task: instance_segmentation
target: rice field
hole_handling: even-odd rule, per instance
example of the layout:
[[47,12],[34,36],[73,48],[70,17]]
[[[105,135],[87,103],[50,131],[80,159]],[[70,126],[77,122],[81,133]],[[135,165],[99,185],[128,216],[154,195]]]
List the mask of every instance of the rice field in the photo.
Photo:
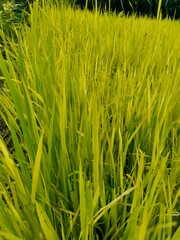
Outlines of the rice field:
[[14,29],[15,38],[9,38],[1,30],[0,35],[3,40],[6,59],[0,54],[1,83],[3,87],[0,91],[0,116],[9,132],[7,138],[0,137],[0,239],[15,240],[25,239],[50,240],[89,240],[119,240],[176,240],[180,239],[180,99],[180,26],[179,21],[118,16],[78,10],[65,6],[58,7],[50,4],[39,6],[37,0],[31,10],[28,22]]

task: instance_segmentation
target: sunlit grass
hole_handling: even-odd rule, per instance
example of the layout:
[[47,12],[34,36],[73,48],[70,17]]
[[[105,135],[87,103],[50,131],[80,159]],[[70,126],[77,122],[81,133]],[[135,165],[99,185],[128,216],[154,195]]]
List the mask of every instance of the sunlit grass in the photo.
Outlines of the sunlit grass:
[[17,30],[18,42],[8,39],[2,34],[8,65],[0,55],[0,65],[4,80],[4,89],[0,95],[1,114],[12,134],[7,142],[0,138],[0,235],[6,239],[137,239],[170,239],[177,240],[180,236],[180,230],[176,227],[178,219],[180,192],[179,188],[180,164],[179,128],[180,118],[180,73],[179,69],[180,59],[180,23],[167,20],[152,20],[144,18],[122,18],[83,11],[77,11],[61,6],[61,9],[48,5],[40,8],[35,3],[29,18],[30,26],[24,25],[21,30]]

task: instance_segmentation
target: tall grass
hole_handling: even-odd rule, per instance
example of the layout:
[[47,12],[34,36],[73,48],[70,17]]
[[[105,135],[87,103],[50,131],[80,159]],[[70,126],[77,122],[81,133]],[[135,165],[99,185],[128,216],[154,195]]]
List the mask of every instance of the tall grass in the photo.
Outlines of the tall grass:
[[160,239],[180,239],[180,230],[177,224],[180,207],[179,203],[180,193],[179,187],[180,181],[180,131],[179,127],[180,119],[180,73],[179,69],[180,59],[180,28],[179,23],[167,20],[151,20],[144,18],[121,18],[83,11],[74,11],[67,7],[58,8],[49,4],[38,7],[38,0],[34,5],[29,18],[30,23],[17,30],[18,43],[8,39],[2,34],[8,65],[0,54],[0,66],[3,74],[4,88],[0,95],[1,114],[11,133],[9,140],[0,139],[0,239],[117,239]]

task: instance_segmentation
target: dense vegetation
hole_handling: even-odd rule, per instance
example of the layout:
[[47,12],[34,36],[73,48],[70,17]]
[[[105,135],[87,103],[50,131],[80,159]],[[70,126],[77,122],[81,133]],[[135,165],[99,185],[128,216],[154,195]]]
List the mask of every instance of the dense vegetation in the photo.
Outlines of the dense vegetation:
[[[94,240],[98,239],[109,240],[180,240],[179,218],[180,208],[179,200],[180,196],[180,94],[180,26],[178,21],[155,19],[119,16],[112,14],[75,10],[64,5],[59,6],[48,3],[40,6],[36,0],[24,23],[23,19],[6,26],[2,24],[0,33],[3,51],[0,55],[0,80],[4,85],[0,92],[0,116],[9,131],[7,137],[0,137],[0,239],[15,240],[30,239],[47,240],[67,240],[71,239]],[[17,20],[12,9],[7,13]]]

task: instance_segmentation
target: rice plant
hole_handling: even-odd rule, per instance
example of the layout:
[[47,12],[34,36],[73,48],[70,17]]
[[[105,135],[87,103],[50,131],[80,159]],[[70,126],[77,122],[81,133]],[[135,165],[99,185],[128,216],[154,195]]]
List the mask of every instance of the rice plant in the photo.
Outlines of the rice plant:
[[49,3],[39,5],[37,0],[31,9],[29,24],[24,23],[21,28],[13,27],[17,37],[16,40],[8,37],[1,31],[6,59],[0,54],[1,81],[3,81],[3,88],[0,93],[0,115],[9,130],[8,138],[0,137],[0,239],[83,239],[110,239],[165,240],[169,239],[178,240],[180,236],[179,219],[180,206],[179,202],[180,196],[180,127],[180,73],[179,69],[180,59],[180,27],[178,22],[167,20],[129,17],[119,17],[85,11],[75,10],[63,5],[59,7]]

